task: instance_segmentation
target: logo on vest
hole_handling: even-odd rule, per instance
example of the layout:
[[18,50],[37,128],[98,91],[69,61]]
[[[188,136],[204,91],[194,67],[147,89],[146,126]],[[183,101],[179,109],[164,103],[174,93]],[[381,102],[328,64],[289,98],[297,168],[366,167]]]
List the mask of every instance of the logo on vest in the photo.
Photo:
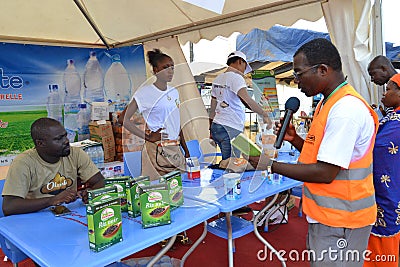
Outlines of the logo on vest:
[[42,187],[40,191],[42,192],[40,193],[47,194],[56,195],[60,193],[62,191],[69,187],[73,184],[73,182],[71,178],[67,178],[63,176],[61,176],[58,172],[54,178],[44,185]]
[[313,144],[315,143],[315,136],[311,134],[308,134],[305,140],[305,142]]

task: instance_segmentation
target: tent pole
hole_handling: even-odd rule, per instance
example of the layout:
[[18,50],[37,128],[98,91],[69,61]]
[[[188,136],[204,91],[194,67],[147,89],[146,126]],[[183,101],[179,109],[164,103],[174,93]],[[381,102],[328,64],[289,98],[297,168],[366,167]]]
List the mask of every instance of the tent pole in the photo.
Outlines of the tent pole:
[[102,34],[93,20],[90,16],[86,11],[82,5],[79,0],[74,0],[75,3],[79,9],[91,26],[96,33],[102,41],[107,48],[108,50],[110,47],[110,46],[103,35]]
[[[382,0],[375,0],[374,7],[373,5],[372,11],[372,15],[375,19],[372,19],[372,28],[374,33],[374,37],[372,51],[372,56],[374,57],[378,55],[384,55],[386,54],[385,43],[383,39],[382,22]],[[381,99],[384,91],[384,86],[376,86],[377,90],[371,90],[372,95],[373,94],[374,99]]]
[[194,46],[193,42],[189,42],[190,56],[190,62],[193,62],[194,60]]

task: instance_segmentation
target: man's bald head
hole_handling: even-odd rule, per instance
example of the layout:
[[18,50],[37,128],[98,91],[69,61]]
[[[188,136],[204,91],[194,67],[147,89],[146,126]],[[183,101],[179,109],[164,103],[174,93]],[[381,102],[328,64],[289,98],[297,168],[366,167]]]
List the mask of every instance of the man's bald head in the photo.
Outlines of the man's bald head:
[[382,55],[380,55],[376,57],[369,63],[368,68],[368,72],[371,78],[371,81],[378,85],[382,85],[386,84],[393,75],[397,74],[397,73],[390,60],[386,57]]

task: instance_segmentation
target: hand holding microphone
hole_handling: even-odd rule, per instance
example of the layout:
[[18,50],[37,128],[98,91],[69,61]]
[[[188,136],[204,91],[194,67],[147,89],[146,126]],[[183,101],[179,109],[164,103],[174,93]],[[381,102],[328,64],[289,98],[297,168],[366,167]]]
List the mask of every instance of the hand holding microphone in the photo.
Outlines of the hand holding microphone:
[[292,118],[293,114],[297,112],[300,106],[300,102],[298,98],[296,97],[291,97],[286,101],[285,106],[285,112],[282,124],[277,134],[277,137],[274,146],[276,149],[280,149],[282,145],[285,134]]

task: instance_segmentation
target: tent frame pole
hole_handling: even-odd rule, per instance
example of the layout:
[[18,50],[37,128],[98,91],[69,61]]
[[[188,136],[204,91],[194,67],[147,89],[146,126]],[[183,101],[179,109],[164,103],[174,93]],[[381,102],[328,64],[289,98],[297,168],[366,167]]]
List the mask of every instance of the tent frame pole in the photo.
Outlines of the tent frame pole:
[[109,50],[110,46],[101,32],[97,26],[94,21],[91,17],[86,11],[86,10],[83,6],[79,0],[74,0],[74,2],[77,6],[88,22],[93,29],[104,44]]

